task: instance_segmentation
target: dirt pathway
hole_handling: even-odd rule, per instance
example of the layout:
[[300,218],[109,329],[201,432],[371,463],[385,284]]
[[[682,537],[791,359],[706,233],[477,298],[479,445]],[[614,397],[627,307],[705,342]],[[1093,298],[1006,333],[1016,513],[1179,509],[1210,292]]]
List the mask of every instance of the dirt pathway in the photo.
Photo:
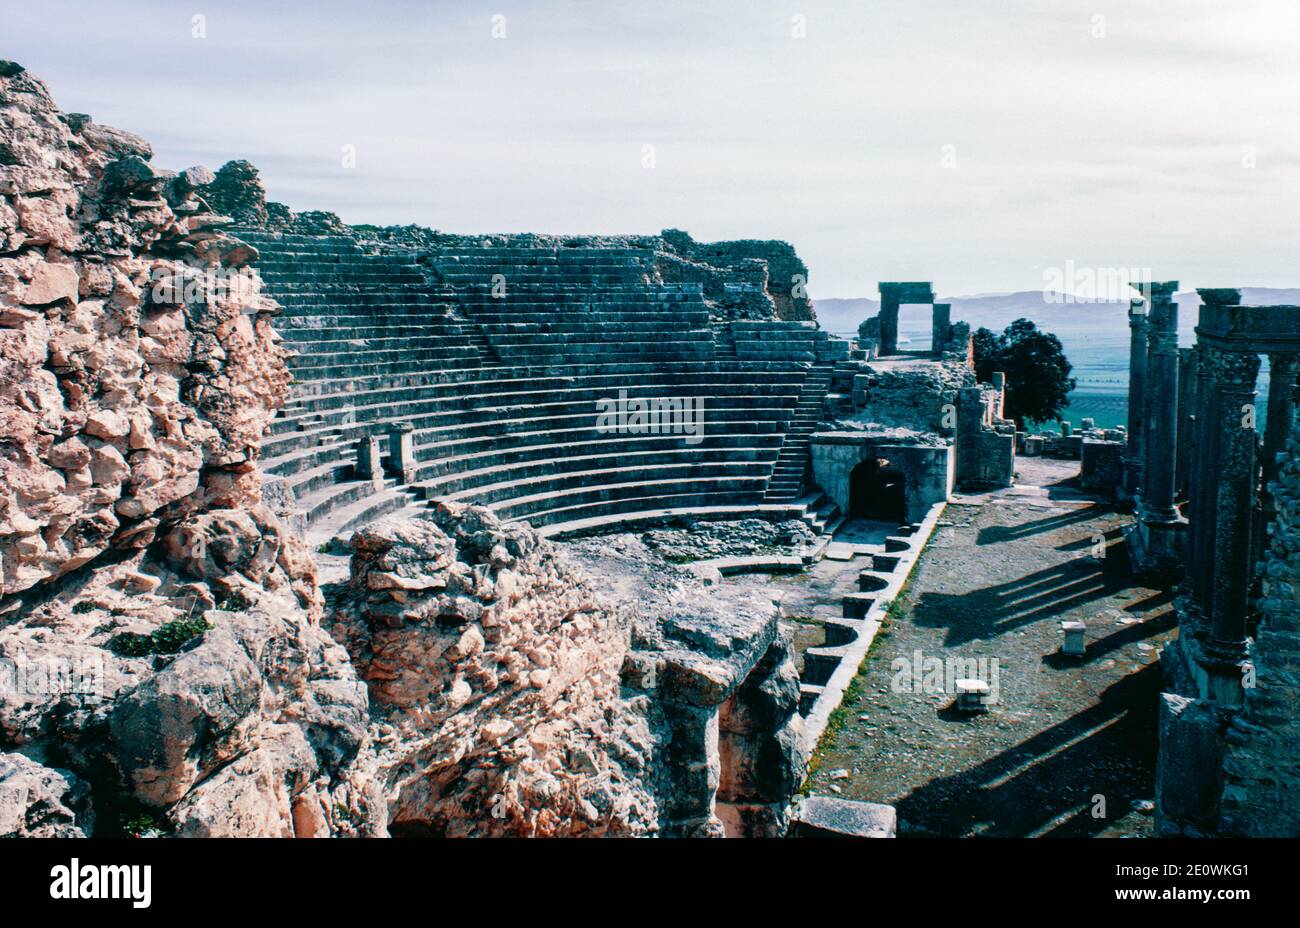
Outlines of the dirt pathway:
[[[1151,833],[1158,649],[1174,632],[1171,595],[1133,581],[1120,531],[1126,517],[1076,488],[1077,463],[1021,458],[1017,487],[987,494],[957,497],[947,510],[895,615],[880,636],[818,753],[809,791],[897,805],[903,835],[1142,835]],[[967,716],[952,708],[952,677],[968,676],[974,666],[993,679],[997,701],[986,714]],[[1061,621],[1086,622],[1087,653],[1080,661],[1060,658]],[[926,691],[939,683],[947,692]]]

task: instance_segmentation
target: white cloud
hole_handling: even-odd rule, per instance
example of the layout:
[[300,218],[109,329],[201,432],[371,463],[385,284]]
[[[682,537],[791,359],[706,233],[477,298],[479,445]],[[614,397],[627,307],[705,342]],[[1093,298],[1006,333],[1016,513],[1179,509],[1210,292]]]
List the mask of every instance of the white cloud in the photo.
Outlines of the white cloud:
[[[946,294],[1036,287],[1046,265],[1144,266],[1189,285],[1294,285],[1300,127],[1294,118],[1300,66],[1292,38],[1300,27],[1300,3],[1271,0],[1002,0],[997,3],[661,2],[327,2],[284,4],[229,0],[207,9],[208,39],[190,38],[190,11],[166,4],[45,1],[5,10],[3,51],[46,79],[63,107],[150,137],[164,166],[246,157],[261,166],[271,194],[297,208],[335,209],[349,221],[412,222],[465,231],[651,232],[670,225],[702,238],[771,237],[791,240],[810,266],[813,296],[868,296],[879,279],[931,279]],[[344,143],[357,146],[358,169],[342,171],[337,154]],[[491,39],[491,15],[506,15],[507,39]],[[807,39],[791,39],[792,14],[806,16]],[[639,166],[644,144],[656,145],[657,168]],[[1254,146],[1257,167],[1242,167],[1244,146]],[[1097,14],[1106,16],[1104,38],[1092,35]],[[957,159],[951,170],[940,162],[947,144]]]

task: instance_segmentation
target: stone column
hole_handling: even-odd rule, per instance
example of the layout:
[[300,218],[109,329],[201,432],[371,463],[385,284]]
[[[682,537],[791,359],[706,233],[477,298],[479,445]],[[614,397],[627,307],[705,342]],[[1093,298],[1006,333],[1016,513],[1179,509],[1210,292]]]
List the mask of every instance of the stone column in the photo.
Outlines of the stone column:
[[896,284],[880,283],[881,302],[879,314],[880,326],[880,351],[881,355],[896,353],[898,345],[899,310],[900,306],[899,291]]
[[1206,426],[1216,433],[1217,443],[1212,470],[1203,474],[1207,488],[1212,487],[1213,516],[1212,561],[1197,566],[1212,573],[1201,604],[1204,611],[1201,664],[1209,676],[1205,697],[1226,705],[1238,705],[1241,697],[1241,664],[1247,658],[1246,627],[1249,588],[1254,574],[1252,559],[1253,512],[1258,477],[1257,440],[1253,412],[1260,361],[1256,355],[1205,347],[1202,360],[1209,369],[1213,393],[1212,417]]
[[413,435],[414,427],[412,423],[403,421],[395,423],[391,426],[388,434],[390,455],[393,469],[397,473],[402,484],[411,484],[416,480],[416,463],[414,452]]
[[1145,465],[1144,451],[1146,370],[1147,366],[1147,318],[1144,299],[1131,300],[1129,311],[1130,339],[1128,408],[1127,419],[1127,450],[1125,458],[1125,468],[1124,493],[1131,498],[1138,494]]
[[1136,552],[1139,569],[1163,572],[1181,566],[1186,525],[1174,504],[1178,389],[1177,307],[1172,297],[1177,287],[1177,281],[1140,284],[1149,301],[1144,436],[1145,466],[1141,480],[1139,516],[1139,542]]
[[1178,374],[1178,416],[1176,440],[1175,499],[1189,499],[1189,492],[1193,431],[1195,420],[1198,379],[1198,356],[1196,348],[1179,349]]
[[951,305],[944,303],[935,303],[932,307],[932,351],[937,354],[941,354],[949,338],[951,318]]
[[370,481],[375,491],[383,488],[383,472],[380,451],[380,441],[378,435],[368,435],[357,440],[356,476],[360,479]]
[[1262,459],[1263,469],[1262,486],[1264,490],[1264,507],[1267,515],[1273,512],[1272,495],[1268,488],[1270,483],[1276,479],[1280,470],[1279,455],[1285,453],[1292,429],[1297,397],[1297,380],[1300,376],[1300,355],[1292,353],[1269,353],[1269,386]]
[[1213,524],[1214,510],[1212,495],[1216,482],[1203,476],[1211,472],[1217,451],[1217,433],[1213,426],[1213,387],[1203,348],[1197,344],[1196,378],[1194,387],[1192,433],[1190,437],[1188,487],[1189,542],[1184,589],[1188,596],[1183,622],[1189,634],[1198,632],[1202,626],[1202,604],[1205,600],[1212,560],[1211,546],[1214,534]]

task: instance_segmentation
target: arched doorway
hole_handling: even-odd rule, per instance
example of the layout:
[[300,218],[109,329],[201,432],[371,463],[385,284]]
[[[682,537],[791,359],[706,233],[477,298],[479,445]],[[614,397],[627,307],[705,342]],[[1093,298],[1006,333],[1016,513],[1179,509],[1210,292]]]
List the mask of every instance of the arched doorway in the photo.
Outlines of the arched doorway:
[[861,462],[850,472],[850,517],[901,524],[905,521],[906,507],[905,503],[906,481],[905,473],[881,458]]

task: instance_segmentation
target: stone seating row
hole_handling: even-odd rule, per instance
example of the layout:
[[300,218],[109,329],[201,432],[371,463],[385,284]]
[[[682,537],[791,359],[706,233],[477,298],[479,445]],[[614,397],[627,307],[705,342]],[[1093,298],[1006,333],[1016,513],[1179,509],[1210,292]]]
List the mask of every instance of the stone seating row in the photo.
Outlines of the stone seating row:
[[[554,532],[652,512],[759,506],[778,466],[782,496],[795,492],[786,433],[807,418],[806,380],[821,350],[817,330],[769,343],[760,328],[737,333],[748,357],[717,358],[714,332],[698,285],[648,284],[644,254],[635,250],[494,248],[432,257],[431,270],[405,255],[369,254],[344,236],[248,235],[261,252],[265,288],[285,309],[275,323],[292,355],[292,398],[263,441],[263,465],[270,479],[285,481],[309,525],[321,531],[343,530],[418,499],[470,501],[490,506],[505,519],[525,519]],[[597,428],[597,400],[616,396],[621,389],[630,397],[704,397],[704,438],[695,444],[680,434],[610,434]],[[377,460],[388,463],[388,473],[377,473],[358,449],[373,438]],[[407,461],[398,463],[398,428],[407,433]],[[492,294],[492,274],[505,277],[505,299]]]

